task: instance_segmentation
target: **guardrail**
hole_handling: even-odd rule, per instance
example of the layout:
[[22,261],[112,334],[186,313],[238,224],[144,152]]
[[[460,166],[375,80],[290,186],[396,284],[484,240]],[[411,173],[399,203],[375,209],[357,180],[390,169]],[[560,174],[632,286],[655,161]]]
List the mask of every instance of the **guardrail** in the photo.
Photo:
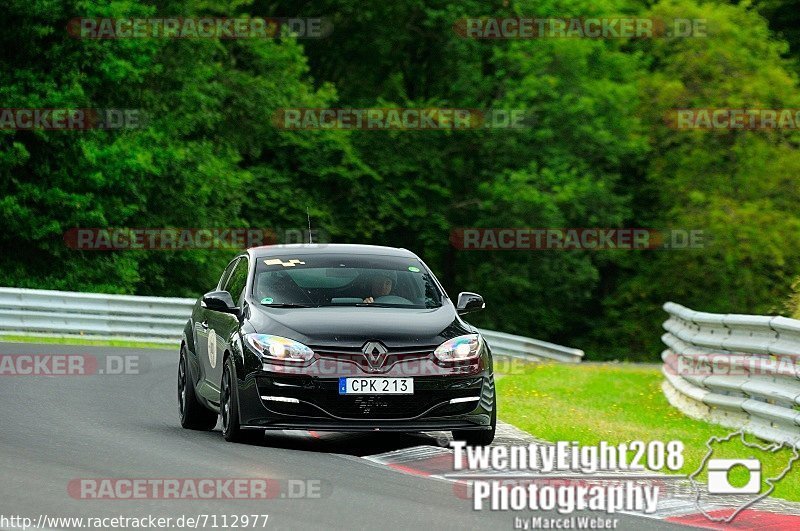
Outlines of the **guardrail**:
[[800,445],[800,320],[776,316],[716,314],[695,311],[669,301],[662,307],[670,315],[663,325],[666,332],[661,338],[667,347],[662,353],[665,380],[662,387],[670,403],[691,417],[747,431],[767,440]]
[[480,329],[481,333],[490,345],[494,355],[505,356],[528,360],[551,360],[570,363],[579,363],[585,354],[582,350],[563,346],[526,337],[513,335],[495,331]]
[[52,337],[69,337],[74,336],[101,339],[122,339],[138,342],[161,343],[176,343],[180,339],[184,325],[194,303],[193,299],[181,298],[150,297],[11,288],[0,288],[0,334],[6,335],[17,334]]
[[[186,298],[149,297],[10,288],[0,288],[0,335],[20,335],[46,337],[78,337],[90,339],[118,339],[135,342],[175,344],[179,341],[195,300]],[[487,330],[480,330],[497,354],[530,360],[550,359],[565,362],[579,362],[583,356],[583,351],[529,338]]]

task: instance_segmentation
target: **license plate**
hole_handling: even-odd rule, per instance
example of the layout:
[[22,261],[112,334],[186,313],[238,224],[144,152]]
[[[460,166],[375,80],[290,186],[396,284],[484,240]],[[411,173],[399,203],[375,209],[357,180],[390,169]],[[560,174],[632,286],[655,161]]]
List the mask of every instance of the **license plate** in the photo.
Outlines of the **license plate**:
[[349,378],[341,377],[339,380],[339,395],[350,394],[413,394],[414,390],[413,382],[413,378],[382,378],[378,377],[358,378]]

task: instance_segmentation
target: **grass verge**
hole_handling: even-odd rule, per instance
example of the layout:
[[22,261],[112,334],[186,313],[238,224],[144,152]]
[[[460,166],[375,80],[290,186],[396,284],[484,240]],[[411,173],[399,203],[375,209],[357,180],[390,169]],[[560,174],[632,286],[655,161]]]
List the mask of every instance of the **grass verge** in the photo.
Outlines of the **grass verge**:
[[[649,441],[658,440],[662,441],[681,440],[685,444],[683,469],[672,473],[690,474],[698,467],[707,451],[706,442],[712,436],[724,437],[734,430],[688,418],[670,405],[661,391],[663,376],[657,367],[628,364],[593,364],[577,365],[555,364],[530,364],[517,374],[504,376],[497,381],[500,418],[547,441],[574,441],[592,446],[602,440],[615,445],[635,440]],[[743,458],[756,457],[762,460],[762,478],[775,477],[786,466],[793,454],[787,448],[771,454],[749,448],[738,441],[730,441],[715,448],[714,458]],[[771,496],[800,502],[800,461],[796,461],[792,469],[777,486]],[[740,470],[731,475],[731,483],[735,486],[746,484],[747,472]],[[759,442],[756,438],[748,436],[748,441]]]
[[47,344],[58,344],[88,346],[135,348],[158,349],[165,350],[163,349],[178,350],[178,342],[174,345],[154,343],[139,342],[120,340],[108,340],[86,339],[75,337],[38,337],[19,335],[0,335],[0,343],[5,342],[24,343]]

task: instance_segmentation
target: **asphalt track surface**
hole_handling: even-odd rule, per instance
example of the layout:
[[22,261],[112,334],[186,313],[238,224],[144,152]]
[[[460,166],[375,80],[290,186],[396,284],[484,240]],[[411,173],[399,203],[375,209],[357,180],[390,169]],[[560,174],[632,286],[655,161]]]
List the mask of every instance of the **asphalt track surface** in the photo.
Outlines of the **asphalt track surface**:
[[[271,432],[254,444],[225,443],[218,428],[211,432],[186,431],[179,426],[176,393],[177,350],[132,349],[82,346],[0,343],[0,354],[88,354],[102,360],[106,355],[139,356],[140,374],[73,376],[0,376],[0,516],[22,515],[36,519],[42,514],[52,517],[179,516],[255,514],[269,514],[267,529],[513,529],[514,517],[558,517],[555,513],[473,511],[470,500],[456,496],[451,483],[406,474],[366,461],[361,456],[421,445],[442,445],[442,441],[426,435],[370,434],[331,434],[317,439],[306,432]],[[324,496],[313,499],[228,500],[90,500],[73,498],[68,491],[70,481],[85,478],[252,478],[322,480]],[[620,529],[672,529],[680,526],[650,519],[617,514]]]

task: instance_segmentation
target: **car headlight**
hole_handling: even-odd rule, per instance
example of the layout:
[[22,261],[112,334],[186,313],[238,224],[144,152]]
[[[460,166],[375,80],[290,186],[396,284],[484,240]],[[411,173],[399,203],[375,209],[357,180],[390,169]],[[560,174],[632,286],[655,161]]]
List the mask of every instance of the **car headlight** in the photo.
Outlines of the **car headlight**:
[[479,334],[470,334],[457,337],[449,340],[440,345],[433,353],[439,360],[447,362],[470,360],[478,358],[481,351],[481,339]]
[[313,358],[314,353],[308,346],[293,340],[279,336],[255,333],[246,335],[246,340],[250,347],[260,354],[265,358],[289,361],[305,362]]

